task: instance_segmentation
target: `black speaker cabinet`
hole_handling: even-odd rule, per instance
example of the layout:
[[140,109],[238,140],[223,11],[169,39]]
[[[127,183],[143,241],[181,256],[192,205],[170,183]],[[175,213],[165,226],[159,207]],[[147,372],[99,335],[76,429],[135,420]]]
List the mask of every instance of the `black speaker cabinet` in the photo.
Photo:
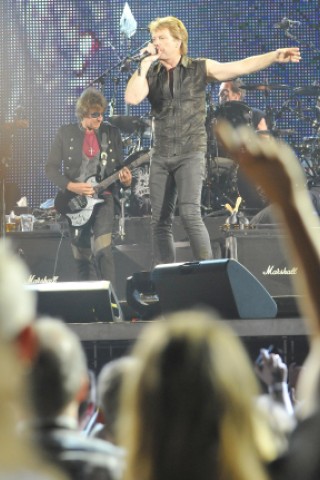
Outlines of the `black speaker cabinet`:
[[30,282],[36,283],[43,282],[67,282],[77,280],[76,270],[71,248],[70,239],[67,233],[46,231],[35,231],[33,232],[22,232],[12,233],[8,235],[12,244],[14,249],[26,263],[30,272]]
[[226,236],[227,257],[237,260],[247,268],[265,287],[273,297],[299,295],[299,292],[295,291],[292,279],[299,275],[298,267],[291,262],[287,257],[284,249],[286,236],[277,229],[263,228],[245,231],[235,231]]
[[60,318],[69,323],[113,322],[122,321],[123,317],[120,305],[110,282],[108,281],[92,281],[88,282],[62,282],[58,283],[26,284],[25,288],[36,291],[38,300],[37,309],[39,315],[48,315]]
[[[135,273],[143,271],[150,271],[152,268],[152,249],[151,244],[141,243],[142,244],[122,245],[116,246],[114,250],[114,254],[116,269],[116,290],[120,300],[126,300],[126,286],[127,278],[132,276]],[[189,242],[176,242],[175,244],[177,261],[179,262],[192,260],[192,254]]]
[[245,318],[274,318],[277,314],[277,305],[266,289],[262,285],[245,267],[235,260],[227,259],[220,259],[197,262],[160,265],[153,270],[152,277],[160,302],[162,312],[167,312],[190,308],[200,305],[206,305],[214,308],[219,311],[224,318],[232,319]]

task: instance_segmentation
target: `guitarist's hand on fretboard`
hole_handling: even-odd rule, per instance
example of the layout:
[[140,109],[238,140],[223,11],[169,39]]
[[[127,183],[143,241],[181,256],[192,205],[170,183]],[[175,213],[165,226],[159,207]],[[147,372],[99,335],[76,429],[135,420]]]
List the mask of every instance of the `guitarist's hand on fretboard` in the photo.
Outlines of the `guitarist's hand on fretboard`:
[[84,182],[69,182],[66,187],[69,191],[74,193],[78,195],[92,196],[95,192],[93,187],[88,183]]

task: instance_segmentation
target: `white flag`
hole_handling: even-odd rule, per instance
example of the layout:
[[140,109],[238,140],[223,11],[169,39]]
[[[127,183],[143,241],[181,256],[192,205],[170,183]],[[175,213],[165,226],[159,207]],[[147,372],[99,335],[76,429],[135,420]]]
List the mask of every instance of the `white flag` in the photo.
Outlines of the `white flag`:
[[128,3],[126,2],[124,7],[120,21],[120,32],[128,38],[131,38],[136,32],[137,27],[137,23],[132,13]]

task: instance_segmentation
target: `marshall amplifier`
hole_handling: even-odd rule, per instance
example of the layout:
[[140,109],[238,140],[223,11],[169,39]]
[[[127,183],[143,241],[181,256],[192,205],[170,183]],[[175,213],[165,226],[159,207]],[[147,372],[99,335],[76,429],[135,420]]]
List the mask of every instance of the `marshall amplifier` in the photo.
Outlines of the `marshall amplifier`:
[[30,272],[29,283],[50,283],[75,281],[77,277],[76,272],[75,263],[73,259],[70,241],[68,233],[50,231],[34,231],[32,232],[14,232],[7,235],[10,240],[14,250],[26,264]]
[[245,266],[261,283],[273,297],[282,296],[291,296],[300,294],[294,288],[293,283],[293,279],[299,275],[298,267],[290,262],[285,252],[285,247],[286,237],[278,229],[272,228],[256,228],[258,229],[233,231],[226,233],[225,243],[226,249],[226,257],[235,259]]

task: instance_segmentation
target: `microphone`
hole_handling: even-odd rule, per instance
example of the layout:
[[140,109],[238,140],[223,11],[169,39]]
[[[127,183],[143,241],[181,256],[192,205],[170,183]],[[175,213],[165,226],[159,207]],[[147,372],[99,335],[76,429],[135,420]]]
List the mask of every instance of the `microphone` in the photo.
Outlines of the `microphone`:
[[[147,51],[143,52],[145,53],[139,54],[141,53],[131,56],[130,59],[132,61],[139,62],[139,63],[143,61],[146,58],[152,55],[154,55],[153,54]],[[159,53],[157,52],[157,50],[155,54]]]
[[274,25],[276,26],[273,26],[278,29],[284,29],[286,30],[293,27],[297,27],[300,26],[301,22],[299,21],[291,20],[285,17],[278,23]]

